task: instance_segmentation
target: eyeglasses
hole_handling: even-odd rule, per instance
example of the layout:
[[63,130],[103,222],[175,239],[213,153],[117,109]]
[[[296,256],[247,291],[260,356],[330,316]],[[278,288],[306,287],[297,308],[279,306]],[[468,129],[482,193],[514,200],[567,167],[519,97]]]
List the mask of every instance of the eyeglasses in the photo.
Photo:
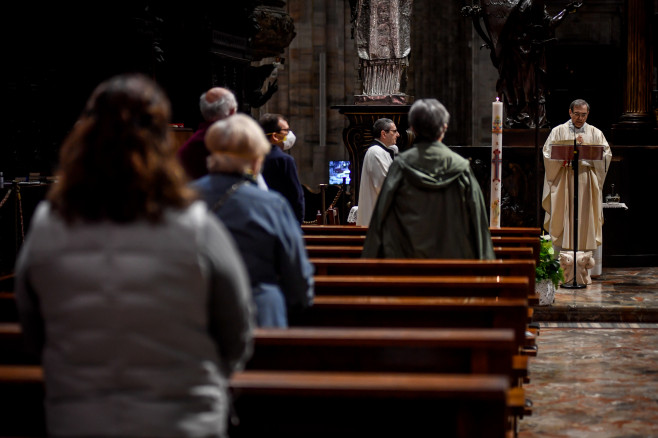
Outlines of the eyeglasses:
[[388,129],[390,130],[386,130],[386,132],[391,132],[396,133],[399,131],[396,129]]
[[588,113],[572,112],[573,115],[577,117],[585,117],[589,114]]
[[279,132],[281,132],[285,131],[287,134],[290,130],[290,128],[281,128],[280,127]]

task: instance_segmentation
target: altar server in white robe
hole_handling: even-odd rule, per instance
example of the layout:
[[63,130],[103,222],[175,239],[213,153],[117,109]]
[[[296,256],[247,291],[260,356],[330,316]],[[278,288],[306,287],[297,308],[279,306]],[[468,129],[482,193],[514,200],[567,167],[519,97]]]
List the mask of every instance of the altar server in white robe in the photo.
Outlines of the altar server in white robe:
[[602,188],[612,156],[609,144],[600,130],[586,123],[590,108],[588,103],[580,98],[571,103],[569,110],[570,121],[553,128],[543,148],[545,171],[542,206],[545,211],[544,228],[550,234],[554,246],[559,249],[573,249],[573,171],[571,161],[551,160],[551,145],[558,142],[573,141],[574,137],[579,145],[604,145],[603,160],[590,160],[580,159],[578,163],[578,198],[579,208],[578,251],[595,251],[602,243],[603,210],[602,205]]
[[364,158],[361,175],[356,225],[364,226],[368,226],[378,197],[389,168],[395,156],[398,152],[398,148],[395,144],[400,135],[394,122],[387,118],[382,118],[377,120],[373,126],[373,135],[374,139],[367,151]]

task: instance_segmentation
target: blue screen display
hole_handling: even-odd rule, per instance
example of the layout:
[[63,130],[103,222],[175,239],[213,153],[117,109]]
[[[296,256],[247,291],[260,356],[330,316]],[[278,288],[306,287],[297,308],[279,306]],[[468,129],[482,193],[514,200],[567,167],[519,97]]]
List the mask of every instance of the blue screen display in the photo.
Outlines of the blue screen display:
[[350,184],[351,179],[350,176],[350,161],[329,161],[329,184],[342,184],[344,178],[346,184]]

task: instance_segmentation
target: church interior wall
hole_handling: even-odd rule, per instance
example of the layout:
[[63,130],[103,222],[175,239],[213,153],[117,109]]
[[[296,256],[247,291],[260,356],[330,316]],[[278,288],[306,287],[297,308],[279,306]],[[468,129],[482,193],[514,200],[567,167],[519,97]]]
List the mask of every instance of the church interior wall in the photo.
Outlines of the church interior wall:
[[[230,68],[199,43],[203,36],[196,25],[212,15],[217,17],[223,31],[239,33],[245,23],[198,8],[175,8],[175,23],[157,30],[144,14],[143,2],[137,2],[129,9],[116,9],[101,16],[87,14],[87,20],[76,20],[73,8],[46,7],[32,17],[23,9],[5,14],[13,26],[3,26],[3,39],[10,42],[4,55],[11,66],[3,82],[4,103],[9,108],[4,143],[0,151],[0,168],[7,180],[31,171],[53,174],[59,145],[77,117],[93,87],[108,76],[124,71],[142,71],[160,80],[172,99],[175,120],[193,130],[200,120],[197,103],[200,92],[213,85],[242,86],[244,79],[234,65]],[[349,159],[341,137],[348,121],[330,106],[352,104],[354,95],[361,91],[355,42],[352,38],[350,2],[343,0],[287,0],[284,8],[294,21],[296,36],[280,55],[285,60],[277,80],[278,90],[262,107],[247,109],[255,118],[267,111],[286,115],[299,140],[291,151],[298,164],[301,181],[313,190],[328,180],[328,161]],[[486,148],[490,139],[491,102],[495,97],[496,72],[470,20],[460,15],[462,3],[415,0],[412,27],[412,48],[408,78],[408,93],[416,98],[437,97],[451,112],[451,121],[445,144],[464,149],[471,147]],[[556,29],[556,40],[547,51],[551,91],[546,107],[550,124],[563,123],[567,118],[568,103],[576,97],[584,97],[593,105],[589,121],[607,134],[623,112],[623,97],[626,69],[625,0],[589,0]],[[655,162],[658,149],[643,147],[618,152],[604,189],[605,195],[613,182],[622,198],[636,201],[625,220],[628,224],[657,214],[636,196],[652,185],[635,167],[638,162]],[[634,251],[651,255],[656,253],[645,240],[626,234],[628,241],[644,240]],[[547,9],[554,14],[564,6],[564,1],[547,0]],[[163,62],[155,49],[158,38],[165,57]],[[274,58],[263,58],[259,63],[273,62]],[[657,89],[654,67],[653,90]]]

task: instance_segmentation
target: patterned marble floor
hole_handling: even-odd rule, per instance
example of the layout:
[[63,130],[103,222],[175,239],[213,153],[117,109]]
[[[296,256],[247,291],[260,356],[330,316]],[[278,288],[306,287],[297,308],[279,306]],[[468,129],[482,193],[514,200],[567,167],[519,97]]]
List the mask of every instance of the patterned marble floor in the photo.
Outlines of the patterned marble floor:
[[552,306],[539,307],[535,309],[535,320],[544,322],[553,321],[582,323],[587,322],[609,322],[658,323],[658,266],[647,268],[604,268],[601,276],[592,279],[592,284],[582,289],[571,289],[559,288],[555,295],[555,301]]
[[[585,289],[561,289],[556,292],[556,301],[550,310],[553,321],[540,322],[540,335],[537,340],[538,356],[530,359],[529,370],[531,382],[526,386],[526,395],[533,403],[533,415],[523,418],[519,424],[519,438],[597,437],[610,438],[658,437],[658,348],[658,323],[646,321],[658,308],[658,268],[604,269],[603,274]],[[586,316],[585,321],[578,321],[578,316]]]

